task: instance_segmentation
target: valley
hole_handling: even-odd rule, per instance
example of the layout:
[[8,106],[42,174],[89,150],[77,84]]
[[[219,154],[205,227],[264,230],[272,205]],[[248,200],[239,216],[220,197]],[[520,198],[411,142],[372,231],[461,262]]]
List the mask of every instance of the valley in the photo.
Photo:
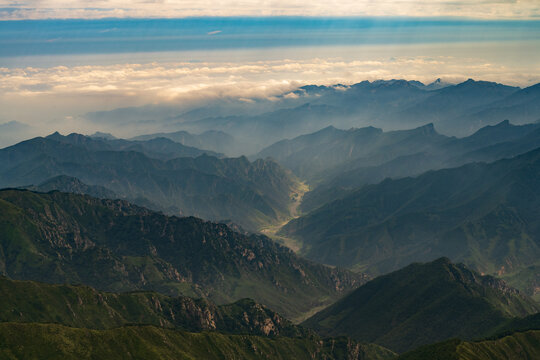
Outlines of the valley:
[[289,211],[290,217],[279,223],[272,225],[266,225],[259,229],[259,232],[284,245],[297,253],[299,252],[302,247],[302,243],[295,239],[283,236],[277,234],[280,229],[292,220],[297,219],[300,215],[299,209],[302,203],[304,196],[309,190],[309,186],[304,182],[299,182],[294,190],[290,194],[291,203],[289,206]]

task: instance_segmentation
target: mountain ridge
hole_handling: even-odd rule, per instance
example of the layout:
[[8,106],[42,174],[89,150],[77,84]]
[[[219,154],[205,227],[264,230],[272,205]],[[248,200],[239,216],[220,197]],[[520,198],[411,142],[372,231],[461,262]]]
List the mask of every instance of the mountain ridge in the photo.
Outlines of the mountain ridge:
[[463,262],[485,273],[509,273],[534,264],[537,260],[540,249],[538,242],[538,224],[535,219],[540,199],[535,188],[540,168],[540,148],[522,155],[489,163],[472,163],[455,168],[430,171],[418,176],[393,180],[387,179],[378,184],[364,186],[340,199],[322,206],[308,214],[293,220],[282,228],[281,234],[304,241],[303,255],[322,262],[365,270],[370,269],[375,273],[391,271],[413,261],[428,261],[440,256],[448,256],[454,260]]
[[0,190],[0,273],[14,279],[23,279],[54,283],[82,283],[105,291],[152,290],[171,296],[181,295],[208,298],[217,303],[226,303],[249,297],[291,318],[299,317],[313,308],[327,304],[365,281],[366,276],[335,268],[331,268],[302,259],[286,248],[261,235],[245,235],[234,232],[225,225],[208,222],[192,217],[181,218],[168,216],[139,207],[122,200],[100,200],[88,196],[56,192],[34,193],[27,190]]
[[462,265],[452,264],[448,258],[441,258],[429,263],[415,263],[397,271],[375,278],[302,323],[307,327],[312,328],[324,336],[346,335],[358,340],[377,343],[398,352],[410,350],[418,346],[455,337],[470,339],[484,336],[511,322],[514,318],[536,313],[540,310],[540,305],[494,277],[480,275]]
[[0,187],[15,187],[41,183],[60,175],[73,176],[89,186],[102,186],[114,192],[117,196],[170,214],[193,215],[211,220],[229,219],[253,231],[263,224],[282,221],[289,213],[288,207],[291,200],[290,195],[297,185],[298,180],[287,171],[271,161],[255,161],[251,163],[244,157],[223,159],[205,154],[194,157],[181,157],[165,161],[148,157],[143,152],[102,149],[102,142],[79,135],[74,135],[59,142],[50,138],[35,138],[0,150]]

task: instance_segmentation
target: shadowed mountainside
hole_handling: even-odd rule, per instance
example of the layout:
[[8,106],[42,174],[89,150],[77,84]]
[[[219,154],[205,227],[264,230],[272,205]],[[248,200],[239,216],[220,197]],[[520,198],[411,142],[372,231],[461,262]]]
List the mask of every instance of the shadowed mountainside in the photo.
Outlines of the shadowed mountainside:
[[260,152],[257,157],[263,158],[270,157],[291,170],[300,177],[308,180],[314,189],[304,197],[301,208],[304,212],[311,211],[327,202],[344,196],[351,191],[364,185],[380,182],[386,178],[398,178],[418,175],[426,171],[457,166],[476,161],[492,161],[515,156],[540,147],[540,124],[514,125],[507,120],[492,126],[486,126],[470,136],[463,138],[448,137],[438,133],[432,124],[409,130],[391,131],[387,132],[371,127],[357,129],[341,130],[331,127],[290,140],[284,140],[276,143]]
[[47,138],[35,138],[0,150],[0,187],[17,187],[40,184],[60,175],[75,177],[87,185],[105,187],[121,198],[171,214],[192,215],[212,220],[230,220],[248,229],[253,230],[264,224],[282,221],[289,216],[290,197],[298,183],[295,177],[274,162],[261,160],[250,162],[244,157],[222,159],[206,155],[195,157],[183,157],[165,161],[148,157],[143,152],[107,150],[106,142],[79,135],[73,134],[66,137],[57,135]]
[[325,263],[362,269],[376,274],[391,271],[415,261],[428,261],[441,256],[447,256],[454,260],[463,262],[482,272],[503,275],[537,264],[540,253],[540,216],[538,212],[540,208],[540,150],[534,150],[518,157],[498,161],[490,164],[474,163],[455,168],[431,171],[417,177],[392,180],[388,179],[378,184],[366,186],[341,199],[327,204],[302,217],[293,220],[281,229],[282,234],[302,240],[304,245],[301,252],[309,258]]
[[402,355],[397,359],[402,360],[496,360],[519,359],[535,359],[540,358],[540,330],[532,330],[524,332],[517,332],[499,339],[470,342],[455,339],[440,343],[425,346]]
[[413,264],[395,272],[379,277],[367,283],[327,308],[307,320],[302,324],[326,336],[346,335],[361,341],[374,342],[399,352],[406,351],[418,346],[455,337],[471,339],[488,335],[508,324],[516,317],[521,317],[539,312],[540,306],[531,299],[506,285],[504,281],[488,276],[481,276],[462,265],[454,265],[444,257],[433,262],[424,264]]

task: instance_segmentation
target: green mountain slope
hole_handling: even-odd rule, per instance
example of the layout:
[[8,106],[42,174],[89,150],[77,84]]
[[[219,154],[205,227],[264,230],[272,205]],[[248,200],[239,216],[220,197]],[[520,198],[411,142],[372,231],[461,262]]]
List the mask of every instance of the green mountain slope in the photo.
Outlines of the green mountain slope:
[[49,323],[56,323],[72,327],[99,329],[109,329],[132,324],[145,324],[168,328],[180,329],[193,332],[208,331],[217,331],[229,333],[265,336],[278,336],[299,337],[311,335],[308,331],[293,324],[276,313],[250,299],[244,299],[231,304],[217,306],[207,300],[184,297],[169,297],[153,292],[107,293],[84,286],[54,285],[28,281],[18,281],[0,277],[0,322]]
[[506,336],[516,332],[523,332],[531,330],[540,330],[540,312],[523,318],[515,318],[495,330],[488,338],[492,340]]
[[540,262],[520,269],[511,273],[507,273],[502,276],[503,279],[512,286],[519,289],[523,291],[534,299],[540,303]]
[[276,244],[264,236],[238,234],[222,224],[217,224],[190,217],[186,218],[171,217],[129,204],[120,200],[100,200],[87,196],[55,192],[44,194],[21,190],[2,190],[0,194],[0,273],[13,279],[26,279],[52,283],[82,283],[102,290],[113,291],[152,290],[171,295],[203,296],[220,303],[230,302],[249,297],[289,317],[297,317],[313,308],[330,303],[364,281],[364,276],[313,263],[297,256],[288,249]]
[[469,342],[458,340],[450,340],[446,342],[425,346],[402,355],[397,359],[402,360],[504,360],[513,359],[517,360],[528,359],[532,360],[540,358],[540,330],[533,330],[525,332],[518,332],[500,339]]
[[193,333],[163,329],[151,326],[132,326],[106,330],[93,330],[68,327],[50,324],[30,324],[0,323],[0,358],[13,360],[44,359],[80,360],[85,359],[142,359],[146,360],[185,359],[277,359],[336,360],[340,359],[363,360],[378,360],[391,359],[395,357],[393,353],[375,345],[362,345],[344,338],[324,340],[317,338],[294,338],[280,337],[273,339],[247,335],[227,335],[213,332]]
[[303,325],[312,328],[324,336],[346,335],[361,341],[374,342],[398,352],[409,350],[421,345],[456,337],[471,339],[487,335],[507,324],[514,317],[521,317],[538,312],[540,306],[531,299],[509,287],[502,281],[489,276],[481,276],[462,265],[454,265],[444,257],[433,262],[424,264],[413,264],[395,272],[374,279],[332,305],[305,321]]
[[390,359],[395,356],[391,351],[373,344],[362,344],[345,338],[323,339],[306,329],[296,325],[265,307],[245,298],[232,304],[217,306],[206,300],[181,297],[174,298],[151,292],[110,293],[97,291],[85,286],[53,285],[29,281],[15,281],[0,276],[0,358],[38,359],[131,358],[144,359],[185,358],[194,359],[265,358],[272,359],[303,358],[326,359]]
[[301,252],[309,258],[328,264],[347,266],[369,271],[375,274],[394,270],[415,261],[428,261],[441,256],[447,256],[456,261],[461,261],[483,273],[500,274],[511,273],[537,263],[540,252],[540,150],[535,150],[520,156],[487,164],[475,163],[456,168],[428,172],[418,177],[384,181],[378,184],[366,186],[343,198],[330,203],[306,215],[291,221],[281,230],[281,234],[301,240],[305,245]]

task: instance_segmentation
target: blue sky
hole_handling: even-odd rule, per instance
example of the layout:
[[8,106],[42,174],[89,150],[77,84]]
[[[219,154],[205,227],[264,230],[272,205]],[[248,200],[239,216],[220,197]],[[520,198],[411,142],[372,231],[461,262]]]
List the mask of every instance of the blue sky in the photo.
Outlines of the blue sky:
[[291,17],[241,18],[227,18],[149,19],[53,20],[29,21],[0,21],[0,44],[2,48],[1,57],[36,55],[123,53],[228,49],[320,46],[422,44],[469,42],[500,42],[536,40],[540,34],[540,21],[496,21],[456,19],[390,18],[313,18]]

